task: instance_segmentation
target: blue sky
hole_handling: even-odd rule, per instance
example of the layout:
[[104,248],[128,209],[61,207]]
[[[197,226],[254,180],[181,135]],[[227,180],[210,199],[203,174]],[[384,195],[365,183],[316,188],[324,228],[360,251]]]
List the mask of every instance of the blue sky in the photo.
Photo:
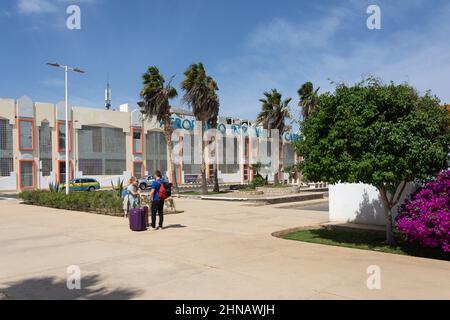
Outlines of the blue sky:
[[[211,75],[219,82],[222,114],[254,119],[260,107],[258,100],[266,89],[277,88],[285,95],[295,98],[292,104],[294,111],[298,99],[296,91],[303,82],[311,81],[323,91],[333,90],[329,80],[353,83],[370,74],[398,82],[408,81],[422,91],[429,89],[444,102],[450,103],[450,2],[446,0],[403,0],[377,1],[355,0],[343,1],[261,0],[178,0],[78,0],[2,0],[0,6],[0,71],[0,97],[17,98],[26,94],[36,101],[57,102],[63,99],[64,92],[62,71],[46,67],[45,62],[55,61],[81,67],[88,72],[84,75],[71,75],[71,104],[103,108],[103,92],[108,75],[113,89],[113,105],[136,102],[141,85],[140,75],[151,65],[157,65],[168,78],[176,73],[175,84],[180,85],[184,71],[190,63],[202,61]],[[66,28],[66,6],[78,3],[82,12],[82,29],[71,31]],[[382,15],[382,30],[367,30],[367,7],[371,4],[380,5]]]

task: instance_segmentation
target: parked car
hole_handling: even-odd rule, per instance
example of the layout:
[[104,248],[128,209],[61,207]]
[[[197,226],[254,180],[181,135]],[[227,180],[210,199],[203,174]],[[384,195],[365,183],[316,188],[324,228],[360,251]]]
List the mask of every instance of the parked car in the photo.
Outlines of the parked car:
[[[150,175],[141,179],[138,181],[139,185],[139,188],[142,190],[146,190],[151,188],[152,184],[155,180],[155,178],[154,177]],[[169,179],[166,177],[164,175],[161,179],[162,181],[169,182]]]
[[[83,178],[81,179],[76,179],[69,182],[69,185],[70,191],[87,191],[91,192],[100,189],[100,184],[97,180],[93,179]],[[66,184],[65,183],[60,185],[61,190],[66,188]]]
[[139,180],[138,183],[139,183],[139,187],[141,190],[145,190],[151,188],[152,183],[155,181],[154,177],[150,175],[150,176],[145,177]]

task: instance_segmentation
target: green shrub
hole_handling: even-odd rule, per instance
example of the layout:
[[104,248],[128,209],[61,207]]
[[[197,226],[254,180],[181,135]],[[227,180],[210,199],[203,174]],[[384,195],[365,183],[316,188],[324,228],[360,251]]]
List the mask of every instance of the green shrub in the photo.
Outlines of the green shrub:
[[252,186],[256,188],[257,187],[262,187],[266,185],[266,181],[261,175],[257,175],[257,177],[256,175],[252,181]]
[[37,191],[31,190],[29,191],[24,191],[19,194],[19,198],[23,200],[23,202],[27,204],[53,208],[77,211],[92,212],[111,215],[122,215],[122,200],[116,196],[114,192],[105,192],[101,191],[97,192],[73,192],[68,196],[64,193],[58,193],[46,191]]

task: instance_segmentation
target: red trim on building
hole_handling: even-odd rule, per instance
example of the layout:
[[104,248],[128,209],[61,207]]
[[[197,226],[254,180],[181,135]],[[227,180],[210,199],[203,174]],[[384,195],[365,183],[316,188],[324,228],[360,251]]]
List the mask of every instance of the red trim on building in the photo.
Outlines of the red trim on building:
[[[65,160],[57,160],[57,170],[56,174],[57,178],[57,182],[60,184],[64,184],[67,182],[65,181],[61,181],[61,175],[60,171],[61,167],[61,163],[64,163],[64,167],[66,162]],[[73,171],[73,162],[71,159],[69,162],[70,173],[69,180],[73,180],[74,176]]]
[[[18,182],[19,190],[23,190],[34,189],[36,188],[36,164],[34,160],[28,159],[21,159],[19,160],[18,177]],[[32,163],[33,179],[33,185],[31,186],[22,186],[21,172],[22,174],[21,164],[25,162]]]
[[144,177],[145,173],[144,166],[144,161],[140,160],[134,160],[136,161],[132,161],[132,176],[136,177],[135,170],[135,163],[140,163],[141,165],[141,177]]
[[[25,119],[21,118],[23,119],[18,119],[18,135],[19,151],[34,151],[35,147],[35,120],[33,119]],[[21,145],[21,123],[23,122],[31,122],[32,124],[32,147],[30,148],[22,148]]]
[[[59,137],[60,135],[60,125],[64,125],[65,127],[65,121],[59,121],[58,120],[56,132],[57,131],[56,135],[57,143],[57,151],[60,152],[65,152],[65,148],[61,148],[60,143]],[[73,127],[71,122],[69,122],[69,132],[68,136],[66,131],[66,137],[69,136],[69,152],[72,152],[73,131]],[[66,140],[66,147],[67,145],[67,138]]]
[[[131,129],[132,147],[132,153],[135,154],[142,154],[143,152],[143,130],[142,128],[138,128],[132,127]],[[140,146],[140,150],[135,150],[134,137],[134,132],[135,132],[138,131],[141,133],[141,139],[140,137],[141,142]]]

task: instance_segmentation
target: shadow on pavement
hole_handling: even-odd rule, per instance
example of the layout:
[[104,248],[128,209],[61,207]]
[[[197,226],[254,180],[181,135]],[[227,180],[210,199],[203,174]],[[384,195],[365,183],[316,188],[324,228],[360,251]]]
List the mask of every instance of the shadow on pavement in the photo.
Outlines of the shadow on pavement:
[[174,225],[169,225],[163,228],[164,230],[169,229],[174,229],[187,228],[187,226],[179,224],[172,224]]
[[113,289],[104,287],[99,285],[101,278],[97,275],[81,277],[81,290],[68,290],[66,281],[58,278],[52,277],[33,278],[11,283],[7,283],[5,288],[0,289],[0,300],[127,300],[132,299],[143,293],[142,290],[136,290],[128,288],[119,288]]

